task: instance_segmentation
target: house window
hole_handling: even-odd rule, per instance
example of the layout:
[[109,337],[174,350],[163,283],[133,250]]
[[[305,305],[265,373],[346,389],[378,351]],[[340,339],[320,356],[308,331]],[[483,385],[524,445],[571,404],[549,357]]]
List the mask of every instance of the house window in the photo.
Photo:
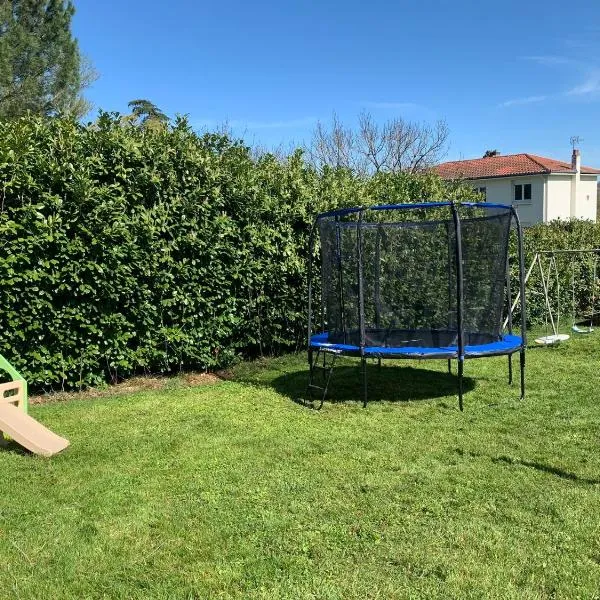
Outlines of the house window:
[[485,186],[481,187],[475,187],[474,189],[475,191],[483,196],[483,200],[486,201],[487,199],[487,191]]
[[524,184],[514,184],[514,201],[518,202],[523,201],[531,201],[532,197],[532,186],[529,182]]

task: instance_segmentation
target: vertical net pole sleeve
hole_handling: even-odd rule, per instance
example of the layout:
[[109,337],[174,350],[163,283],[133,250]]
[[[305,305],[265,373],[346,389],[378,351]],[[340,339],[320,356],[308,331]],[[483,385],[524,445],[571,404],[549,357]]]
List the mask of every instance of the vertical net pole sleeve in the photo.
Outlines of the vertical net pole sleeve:
[[313,325],[312,312],[312,290],[313,262],[313,256],[316,232],[318,219],[314,221],[314,222],[310,231],[309,239],[307,275],[308,275],[308,306],[307,310],[308,314],[307,322],[308,336],[308,346],[310,349],[311,343],[312,329]]
[[463,271],[462,248],[461,226],[460,217],[455,204],[451,204],[451,208],[455,230],[455,258],[456,264],[457,290],[457,336],[458,358],[461,363],[464,359],[464,343],[463,320]]
[[448,331],[452,329],[453,322],[452,318],[453,310],[453,299],[452,301],[453,291],[452,262],[455,261],[455,253],[452,241],[451,231],[449,222],[446,225],[446,231],[448,243],[447,265],[448,285],[448,303],[447,326]]
[[524,349],[526,345],[526,310],[525,287],[525,259],[524,254],[523,231],[517,212],[513,206],[512,208],[512,214],[516,224],[517,229],[518,245],[519,276],[521,319],[521,330],[522,348]]
[[358,270],[358,284],[359,306],[359,312],[360,348],[361,357],[363,356],[366,343],[364,302],[363,259],[363,210],[361,210],[358,215],[357,230],[357,248]]
[[511,283],[510,260],[509,253],[507,253],[506,268],[506,287],[507,303],[508,311],[507,318],[508,334],[513,334],[512,329],[513,325],[512,320],[512,304]]
[[344,291],[343,268],[343,260],[341,239],[340,226],[340,217],[336,215],[335,219],[336,263],[338,274],[338,278],[339,294],[338,292],[340,315],[340,323],[343,335],[343,342],[347,344],[347,334],[345,318],[345,300]]
[[381,248],[382,228],[380,224],[377,228],[376,239],[374,274],[375,279],[374,282],[374,292],[375,314],[375,325],[378,330],[381,325],[381,292],[380,288],[381,268]]
[[362,377],[363,397],[363,407],[367,407],[367,369],[365,353],[366,338],[365,327],[364,293],[363,268],[363,210],[361,209],[358,214],[357,233],[357,248],[358,270],[359,318],[360,340],[361,373]]

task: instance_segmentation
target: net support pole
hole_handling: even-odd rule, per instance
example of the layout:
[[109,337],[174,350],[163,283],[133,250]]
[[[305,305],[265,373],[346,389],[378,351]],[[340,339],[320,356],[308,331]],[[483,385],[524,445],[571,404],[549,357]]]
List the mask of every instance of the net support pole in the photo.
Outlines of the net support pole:
[[[382,232],[381,225],[377,229],[376,241],[375,260],[374,268],[375,272],[374,289],[375,313],[375,327],[379,330],[381,323],[381,292],[380,288],[381,268],[381,242]],[[380,355],[378,358],[378,369],[381,370],[382,360]]]
[[314,359],[313,348],[311,343],[313,324],[312,306],[313,304],[312,279],[313,273],[313,256],[316,232],[318,220],[317,218],[311,227],[309,238],[307,274],[308,281],[307,318],[307,339],[308,351],[307,353],[309,370],[307,392],[309,398],[310,398],[313,381],[314,371]]
[[[511,336],[513,332],[512,329],[513,326],[512,321],[512,304],[511,283],[510,260],[509,253],[507,253],[506,272],[506,285],[507,301],[508,311],[507,318],[508,332]],[[510,386],[513,382],[512,354],[508,354],[508,382]]]
[[364,294],[363,265],[363,210],[361,209],[358,214],[357,231],[357,251],[358,273],[359,316],[360,346],[359,344],[361,365],[361,371],[363,394],[363,407],[367,407],[367,369],[365,353],[366,340],[365,325]]
[[312,315],[312,289],[313,259],[313,253],[314,249],[317,221],[316,219],[312,226],[309,237],[308,260],[307,272],[308,278],[308,294],[307,309],[308,313],[307,318],[307,329],[308,359],[310,376],[312,375],[313,353],[311,342],[313,322]]
[[516,209],[512,207],[513,217],[515,221],[517,229],[518,245],[519,273],[519,278],[521,318],[521,336],[520,363],[521,400],[525,398],[525,359],[526,337],[526,309],[525,286],[525,263],[523,237],[522,227]]
[[[452,298],[454,287],[452,273],[452,263],[455,259],[455,253],[452,244],[452,238],[449,223],[446,226],[446,231],[448,242],[448,255],[447,253],[448,261],[447,265],[448,279],[448,321],[450,322],[452,310],[453,309]],[[452,374],[452,363],[451,359],[448,359],[447,364],[448,374]]]
[[338,294],[340,305],[340,317],[341,327],[344,337],[344,343],[347,343],[345,317],[345,297],[344,293],[343,266],[342,246],[341,242],[340,221],[340,216],[335,216],[335,230],[336,252],[336,262],[338,282],[339,294]]
[[452,203],[451,208],[455,230],[455,252],[457,285],[457,330],[458,368],[458,385],[459,407],[460,411],[463,411],[463,382],[464,360],[464,343],[463,320],[463,271],[462,248],[461,223],[456,205]]
[[381,242],[382,232],[381,225],[377,227],[375,254],[374,263],[374,270],[375,274],[374,283],[374,292],[375,326],[379,330],[381,323],[381,293],[380,289],[381,267]]

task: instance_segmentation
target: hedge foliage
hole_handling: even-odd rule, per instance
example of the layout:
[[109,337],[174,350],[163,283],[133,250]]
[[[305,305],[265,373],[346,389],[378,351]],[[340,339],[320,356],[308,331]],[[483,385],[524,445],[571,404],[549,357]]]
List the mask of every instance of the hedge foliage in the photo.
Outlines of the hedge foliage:
[[[163,131],[151,132],[122,124],[118,116],[104,113],[94,124],[84,125],[68,120],[27,117],[0,125],[0,350],[36,388],[75,388],[117,379],[139,371],[167,372],[184,368],[217,368],[238,357],[302,348],[305,342],[307,245],[310,226],[316,213],[340,206],[386,202],[477,198],[470,186],[445,183],[433,174],[380,174],[364,180],[341,168],[317,172],[306,164],[298,151],[283,162],[270,155],[254,158],[251,149],[220,134],[197,135],[183,118]],[[600,228],[593,223],[573,222],[528,228],[526,238],[528,261],[537,248],[600,247]],[[585,257],[579,257],[576,268],[578,312],[587,310],[592,273]],[[543,299],[534,273],[529,298],[532,321],[543,322]],[[560,261],[563,311],[568,311],[570,300],[570,272],[567,261]]]
[[379,175],[370,179],[359,179],[347,171],[327,169],[320,174],[305,164],[299,151],[283,162],[269,155],[254,159],[250,149],[222,135],[196,135],[183,118],[159,133],[122,125],[117,115],[104,114],[94,123],[86,126],[69,120],[28,118],[0,123],[0,345],[0,351],[38,388],[74,388],[116,379],[142,370],[166,372],[182,368],[212,368],[223,366],[240,354],[248,356],[303,347],[305,332],[307,239],[312,218],[321,210],[347,205],[474,196],[470,188],[446,185],[434,175]]

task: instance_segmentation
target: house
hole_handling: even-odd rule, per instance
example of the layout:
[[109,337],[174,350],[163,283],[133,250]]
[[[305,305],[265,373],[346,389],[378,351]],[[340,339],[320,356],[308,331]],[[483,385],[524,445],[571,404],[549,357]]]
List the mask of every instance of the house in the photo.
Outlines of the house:
[[556,219],[568,219],[572,218],[596,220],[597,212],[597,180],[600,170],[582,166],[579,150],[574,149],[571,163],[525,153],[504,156],[498,155],[478,159],[447,162],[433,168],[443,179],[461,179],[470,181],[477,190],[483,194],[487,202],[511,204],[517,208],[523,225],[527,226]]

